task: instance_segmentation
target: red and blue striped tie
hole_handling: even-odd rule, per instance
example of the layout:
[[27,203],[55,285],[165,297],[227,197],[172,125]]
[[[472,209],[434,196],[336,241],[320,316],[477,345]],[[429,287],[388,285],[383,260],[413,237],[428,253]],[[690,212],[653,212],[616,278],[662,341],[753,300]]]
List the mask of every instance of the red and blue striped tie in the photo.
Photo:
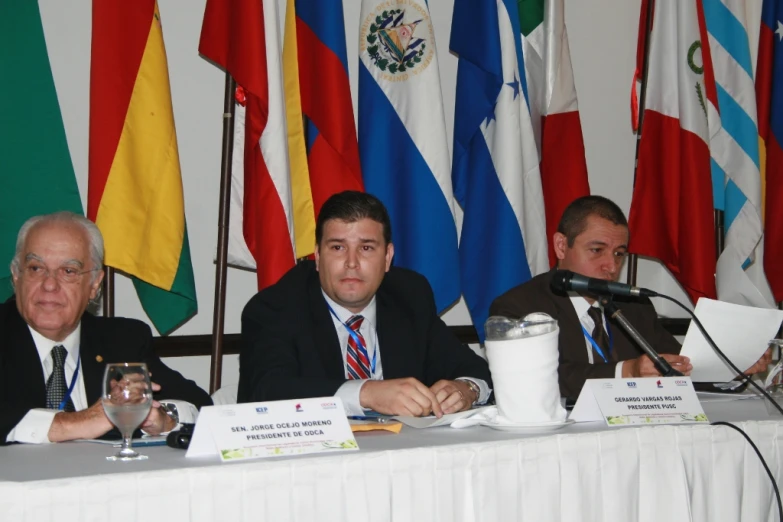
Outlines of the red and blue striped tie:
[[[370,364],[365,339],[359,331],[364,319],[362,315],[355,315],[350,318],[346,324],[356,335],[349,335],[346,357],[346,366],[349,379],[371,379]],[[355,342],[358,338],[359,343]]]

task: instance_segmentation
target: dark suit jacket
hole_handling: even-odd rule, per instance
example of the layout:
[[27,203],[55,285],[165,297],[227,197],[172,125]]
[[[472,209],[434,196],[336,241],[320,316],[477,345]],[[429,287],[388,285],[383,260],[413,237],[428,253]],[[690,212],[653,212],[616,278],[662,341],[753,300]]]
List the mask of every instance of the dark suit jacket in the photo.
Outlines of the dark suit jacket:
[[[596,353],[594,357],[595,365],[588,362],[585,337],[575,310],[567,294],[553,291],[550,284],[554,271],[550,271],[510,290],[493,301],[489,314],[518,318],[534,312],[544,312],[556,319],[560,328],[559,339],[559,380],[561,395],[574,398],[578,396],[587,378],[614,378],[616,362],[605,363]],[[663,328],[657,318],[657,313],[648,298],[636,299],[615,297],[614,301],[628,320],[659,353],[678,354],[681,347],[674,337]],[[619,361],[637,358],[643,353],[619,325],[610,319],[606,322],[613,340],[613,352],[617,354]]]
[[[240,356],[239,403],[325,396],[332,396],[346,380],[343,360],[337,334],[321,288],[314,262],[304,262],[291,269],[278,283],[260,292],[249,301],[242,314],[242,344]],[[485,380],[491,386],[489,370],[486,362],[468,347],[461,344],[437,315],[432,290],[424,277],[412,271],[393,267],[386,275],[376,294],[377,318],[377,332],[384,379],[414,377],[429,387],[440,379],[453,379],[463,376]]]
[[[174,399],[187,401],[198,407],[212,404],[209,395],[194,383],[168,367],[153,353],[151,342],[152,338],[149,326],[139,320],[120,318],[100,318],[85,312],[81,322],[80,365],[88,404],[93,404],[101,397],[105,365],[114,362],[145,362],[153,376],[153,381],[161,385],[161,391],[155,394],[155,399]],[[37,350],[27,325],[18,312],[15,300],[12,298],[0,305],[0,445],[4,445],[8,434],[31,408],[46,408],[46,391],[43,370]],[[95,360],[100,354],[102,362]]]

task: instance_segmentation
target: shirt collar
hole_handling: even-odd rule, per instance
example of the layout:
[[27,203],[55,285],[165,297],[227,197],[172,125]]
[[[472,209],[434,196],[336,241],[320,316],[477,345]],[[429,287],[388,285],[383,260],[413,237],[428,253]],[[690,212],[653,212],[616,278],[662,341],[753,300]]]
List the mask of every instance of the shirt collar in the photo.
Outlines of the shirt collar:
[[338,320],[345,324],[353,315],[361,315],[364,317],[364,321],[369,323],[374,329],[376,326],[376,297],[374,296],[368,305],[360,312],[356,314],[346,309],[338,304],[327,295],[322,288],[322,294],[327,303],[337,316]]
[[595,301],[592,305],[582,296],[575,292],[569,291],[568,294],[570,300],[576,312],[577,316],[581,320],[582,317],[586,315],[590,307],[595,307],[602,308],[599,302]]
[[62,342],[57,342],[47,338],[28,325],[32,337],[40,357],[41,361],[45,360],[49,355],[53,347],[60,345],[64,346],[68,353],[66,361],[70,360],[74,367],[77,364],[80,344],[80,339],[81,323],[79,323],[74,331],[69,334]]

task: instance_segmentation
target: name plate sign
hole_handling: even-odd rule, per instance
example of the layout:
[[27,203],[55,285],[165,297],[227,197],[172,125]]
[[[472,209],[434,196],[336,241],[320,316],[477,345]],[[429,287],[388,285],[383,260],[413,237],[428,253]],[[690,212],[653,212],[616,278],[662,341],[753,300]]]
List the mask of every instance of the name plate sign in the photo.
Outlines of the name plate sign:
[[358,446],[352,432],[340,399],[335,397],[318,398],[204,407],[200,412],[186,457],[219,455],[223,462],[258,458],[340,451],[358,450]]
[[709,423],[708,418],[704,413],[689,377],[610,379],[588,379],[582,389],[576,404],[569,418],[577,422],[604,421],[609,426],[691,423]]

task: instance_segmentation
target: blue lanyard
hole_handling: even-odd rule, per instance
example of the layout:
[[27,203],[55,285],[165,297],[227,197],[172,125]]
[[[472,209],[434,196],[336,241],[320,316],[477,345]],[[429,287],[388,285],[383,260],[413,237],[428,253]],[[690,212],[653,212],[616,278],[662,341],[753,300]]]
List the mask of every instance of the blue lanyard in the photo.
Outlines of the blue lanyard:
[[[364,346],[366,352],[366,345],[361,340],[358,334],[350,327],[342,321],[340,319],[332,308],[327,301],[326,304],[334,318],[337,319],[340,324],[344,326],[348,333],[353,339],[357,346],[357,347]],[[375,375],[376,370],[377,356],[378,351],[377,334],[376,330],[376,344],[371,363],[371,377]]]
[[[608,359],[604,354],[602,350],[583,325],[581,325],[584,334],[587,339],[591,344],[595,350],[605,363],[609,363]],[[609,354],[611,355],[613,343],[613,339],[610,328],[605,328],[607,332],[609,340]],[[604,327],[603,323],[601,326]]]
[[76,368],[73,375],[71,383],[66,394],[60,404],[58,409],[62,412],[71,396],[76,383],[79,372],[80,366],[80,354],[77,359],[77,363]]

